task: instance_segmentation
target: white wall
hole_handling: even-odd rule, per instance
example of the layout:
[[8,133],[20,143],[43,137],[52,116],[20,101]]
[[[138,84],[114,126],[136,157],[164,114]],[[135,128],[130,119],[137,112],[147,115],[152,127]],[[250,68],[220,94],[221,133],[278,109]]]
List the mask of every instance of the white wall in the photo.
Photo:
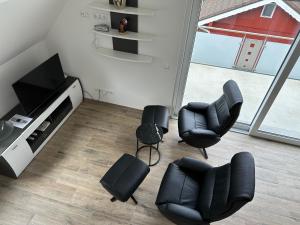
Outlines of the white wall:
[[38,42],[43,40],[47,34],[51,26],[56,19],[66,1],[67,0],[10,0],[0,5],[0,33],[1,31],[0,40],[0,65],[19,54]]
[[19,102],[18,101],[11,86],[13,83],[32,69],[44,61],[49,57],[48,50],[44,41],[42,41],[46,36],[50,28],[56,19],[67,0],[10,0],[0,5],[0,86],[0,118]]
[[[184,34],[184,21],[187,4],[190,4],[191,0],[157,0],[139,1],[139,6],[147,8],[156,9],[157,11],[154,17],[139,17],[139,30],[144,32],[153,33],[156,37],[154,41],[149,43],[140,43],[139,48],[141,53],[154,56],[154,60],[152,64],[142,64],[123,62],[107,58],[97,55],[91,46],[93,39],[91,31],[93,25],[100,22],[93,19],[93,11],[86,8],[87,4],[92,0],[69,0],[49,34],[47,38],[48,47],[51,54],[59,52],[65,72],[75,75],[80,77],[85,88],[95,99],[99,98],[96,89],[102,89],[113,92],[102,97],[102,100],[113,103],[137,108],[141,108],[149,104],[161,104],[169,106],[172,104],[172,100],[180,51],[180,47],[183,42]],[[111,38],[101,38],[103,44],[111,47]],[[84,18],[80,16],[80,11],[89,11],[90,18]]]
[[38,43],[4,64],[0,65],[0,118],[3,116],[19,102],[13,90],[12,85],[13,83],[47,59],[49,56],[48,50],[44,41]]

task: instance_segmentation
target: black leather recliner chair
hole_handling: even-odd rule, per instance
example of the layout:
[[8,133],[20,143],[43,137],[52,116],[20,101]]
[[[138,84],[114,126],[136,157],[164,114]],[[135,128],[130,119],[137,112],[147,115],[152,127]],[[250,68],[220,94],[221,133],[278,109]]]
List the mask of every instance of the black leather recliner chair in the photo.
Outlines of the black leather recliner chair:
[[183,158],[170,164],[163,178],[157,198],[156,204],[163,215],[176,224],[181,225],[208,225],[212,222],[221,220],[231,215],[253,199],[255,190],[255,169],[254,160],[251,154],[246,152],[236,154],[232,159],[231,163],[223,166],[214,168],[207,164],[190,158]]
[[183,140],[178,142],[184,142],[194,147],[203,149],[204,156],[207,160],[207,154],[205,148],[209,147],[219,142],[222,136],[229,131],[236,121],[239,115],[243,101],[243,98],[239,88],[236,82],[231,79],[224,84],[223,89],[224,94],[216,101],[212,104],[202,103],[190,103],[182,108],[179,112],[178,123],[179,135]]

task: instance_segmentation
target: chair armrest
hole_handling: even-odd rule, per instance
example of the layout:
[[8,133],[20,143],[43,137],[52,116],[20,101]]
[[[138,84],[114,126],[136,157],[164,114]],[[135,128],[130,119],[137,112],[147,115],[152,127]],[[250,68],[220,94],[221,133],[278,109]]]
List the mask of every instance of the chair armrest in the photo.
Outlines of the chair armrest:
[[246,202],[250,201],[254,198],[255,190],[255,162],[253,156],[248,152],[241,152],[234,155],[231,161],[231,187],[228,198],[229,201],[239,201],[243,200]]
[[190,110],[195,111],[201,112],[206,111],[209,105],[210,104],[199,102],[191,102],[190,104],[189,102],[186,108]]
[[213,167],[201,161],[193,159],[188,157],[184,157],[176,163],[179,167],[194,171],[199,172],[204,172],[212,168],[214,168]]
[[191,145],[195,147],[202,148],[208,147],[213,145],[220,141],[220,136],[214,132],[215,131],[205,129],[197,128],[198,129],[193,129],[186,132],[182,135],[182,138],[186,143]]
[[199,212],[193,209],[182,206],[177,204],[169,203],[165,203],[167,204],[160,205],[158,206],[162,213],[168,217],[169,219],[177,224],[181,224],[198,225],[208,225],[203,219]]

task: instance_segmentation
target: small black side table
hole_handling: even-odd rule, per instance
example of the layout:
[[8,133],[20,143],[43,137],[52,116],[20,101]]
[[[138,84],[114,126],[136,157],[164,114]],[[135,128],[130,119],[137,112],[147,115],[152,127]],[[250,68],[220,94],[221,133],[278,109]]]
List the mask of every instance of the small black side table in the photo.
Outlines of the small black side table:
[[[149,147],[150,150],[149,155],[149,166],[154,166],[158,164],[160,160],[159,144],[162,140],[163,136],[163,129],[155,124],[151,123],[145,123],[138,127],[136,131],[137,143],[137,147],[136,156],[138,159],[138,153],[143,149]],[[152,152],[153,148],[158,154],[158,159],[156,162],[152,163]],[[138,145],[140,141],[144,145],[140,146]]]

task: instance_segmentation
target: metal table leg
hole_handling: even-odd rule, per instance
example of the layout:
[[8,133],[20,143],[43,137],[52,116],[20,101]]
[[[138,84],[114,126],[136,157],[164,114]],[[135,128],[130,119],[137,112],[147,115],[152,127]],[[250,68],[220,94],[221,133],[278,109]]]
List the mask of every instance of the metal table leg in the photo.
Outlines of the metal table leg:
[[[156,146],[150,145],[144,145],[139,147],[139,142],[137,139],[137,146],[136,157],[139,158],[138,155],[138,154],[141,150],[145,148],[149,148],[150,152],[149,153],[149,161],[148,165],[150,166],[154,166],[158,164],[160,160],[161,157],[159,149],[159,143],[156,144]],[[153,163],[152,162],[152,150],[154,150],[158,153],[158,157],[159,157],[157,161]]]

